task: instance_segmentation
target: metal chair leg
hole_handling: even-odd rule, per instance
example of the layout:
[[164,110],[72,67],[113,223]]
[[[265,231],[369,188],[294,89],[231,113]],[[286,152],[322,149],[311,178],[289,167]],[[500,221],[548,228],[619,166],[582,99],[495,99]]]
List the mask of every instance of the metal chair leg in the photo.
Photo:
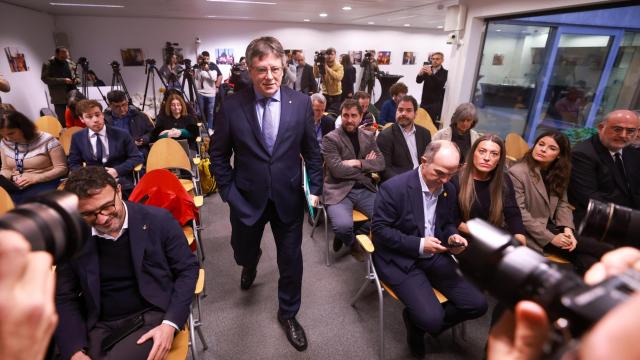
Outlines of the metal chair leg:
[[331,245],[329,240],[328,227],[328,216],[326,210],[323,208],[324,225],[325,229],[325,241],[327,245],[327,253],[326,266],[331,266],[333,262],[333,256],[331,252]]
[[194,320],[192,310],[193,310],[191,305],[190,309],[189,320],[190,341],[189,339],[192,358],[194,360],[198,360],[197,349],[195,337],[195,331]]

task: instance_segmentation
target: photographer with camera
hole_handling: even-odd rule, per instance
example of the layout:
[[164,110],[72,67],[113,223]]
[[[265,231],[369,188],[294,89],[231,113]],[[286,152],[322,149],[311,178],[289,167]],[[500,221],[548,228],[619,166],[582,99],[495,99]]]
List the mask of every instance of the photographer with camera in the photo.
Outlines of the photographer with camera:
[[159,72],[165,81],[167,85],[167,89],[171,89],[175,88],[180,89],[181,87],[181,83],[182,73],[185,69],[180,65],[178,63],[178,59],[176,53],[168,53],[170,54],[166,57],[164,65],[159,69]]
[[362,61],[360,65],[362,69],[362,75],[359,88],[360,91],[365,91],[370,95],[372,94],[376,79],[375,75],[379,72],[379,68],[373,52],[366,52]]
[[448,70],[442,67],[444,56],[442,52],[434,52],[430,57],[428,61],[424,62],[416,78],[417,84],[424,83],[420,107],[426,110],[436,125],[440,123],[441,112],[444,98],[445,88],[448,76]]
[[71,90],[77,89],[75,85],[80,84],[80,78],[78,77],[76,64],[70,60],[69,52],[66,47],[58,47],[54,50],[56,55],[43,64],[41,75],[41,80],[48,86],[51,102],[54,106],[56,115],[63,128],[66,126],[65,119],[65,113],[68,95]]
[[337,114],[339,111],[340,105],[342,98],[342,84],[341,82],[344,75],[344,70],[343,65],[336,61],[336,49],[331,47],[326,50],[327,51],[316,52],[314,63],[313,73],[316,78],[320,78],[321,86],[321,90],[327,101],[327,111]]
[[222,82],[222,73],[217,65],[210,61],[210,53],[204,50],[199,58],[197,67],[195,71],[195,80],[196,88],[198,93],[197,96],[200,110],[205,116],[207,128],[213,130],[214,128],[214,114],[216,94]]
[[229,82],[233,87],[233,93],[237,93],[241,91],[246,88],[251,87],[251,80],[250,75],[248,71],[246,57],[242,56],[240,59],[239,63],[234,64],[231,70],[231,74],[229,78]]
[[58,319],[53,299],[55,286],[54,273],[51,269],[53,257],[44,251],[30,252],[31,247],[24,236],[14,231],[0,230],[0,319],[0,359],[26,360],[39,359],[43,358],[49,344],[49,340],[56,326]]

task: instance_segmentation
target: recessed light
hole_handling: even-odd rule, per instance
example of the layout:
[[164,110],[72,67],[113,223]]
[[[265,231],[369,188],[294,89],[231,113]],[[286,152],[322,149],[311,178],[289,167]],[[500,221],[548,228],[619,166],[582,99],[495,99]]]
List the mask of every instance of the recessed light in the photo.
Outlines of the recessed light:
[[319,16],[322,17],[326,17],[329,15],[326,13],[320,13]]
[[503,30],[500,29],[496,29],[496,32],[500,32]]
[[443,29],[443,26],[441,25],[436,27],[439,29]]
[[92,4],[72,3],[66,3],[50,2],[49,4],[53,6],[65,6],[86,7],[93,7],[114,8],[124,8],[124,5],[119,5],[99,4]]
[[304,22],[310,22],[310,19],[303,19]]
[[352,7],[350,6],[345,6],[341,8],[343,9],[341,10],[347,11],[352,10]]
[[409,27],[412,25],[408,24],[404,24],[405,27]]
[[275,5],[278,3],[272,2],[257,1],[241,0],[207,0],[208,2],[212,2],[231,3],[250,4],[270,5]]
[[251,17],[241,16],[234,16],[216,15],[209,15],[208,18],[212,18],[229,19],[251,19]]
[[374,25],[376,23],[372,21],[371,21],[367,23],[370,25]]

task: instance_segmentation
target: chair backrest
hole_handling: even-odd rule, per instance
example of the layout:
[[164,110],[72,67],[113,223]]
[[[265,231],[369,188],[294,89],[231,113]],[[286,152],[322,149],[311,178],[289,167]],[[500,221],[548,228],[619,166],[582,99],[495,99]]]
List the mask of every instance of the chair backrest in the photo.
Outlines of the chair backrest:
[[437,127],[434,124],[430,116],[426,110],[422,108],[418,108],[415,121],[416,124],[425,128],[430,132],[432,137],[434,136],[437,131]]
[[67,128],[63,130],[59,139],[63,147],[65,153],[68,157],[69,154],[71,143],[72,136],[77,132],[82,130],[82,128],[77,126]]
[[0,187],[0,215],[2,215],[11,210],[15,207],[13,200],[5,189]]
[[60,138],[61,133],[63,128],[58,119],[52,116],[42,116],[35,120],[35,124],[38,129],[39,130],[50,134],[57,139]]
[[506,137],[505,141],[506,155],[512,158],[517,161],[521,159],[526,153],[529,149],[527,142],[518,134],[514,133],[509,133]]
[[157,169],[179,169],[187,171],[190,173],[192,172],[191,163],[189,157],[180,144],[176,140],[168,138],[163,138],[155,142],[151,148],[147,159],[146,168],[147,172]]

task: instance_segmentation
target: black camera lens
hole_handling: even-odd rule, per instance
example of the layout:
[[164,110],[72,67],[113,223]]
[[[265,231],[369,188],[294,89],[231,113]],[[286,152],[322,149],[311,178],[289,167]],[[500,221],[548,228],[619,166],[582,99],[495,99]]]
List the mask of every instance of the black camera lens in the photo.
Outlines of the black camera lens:
[[55,263],[71,258],[82,246],[89,233],[89,227],[82,219],[78,211],[78,197],[70,193],[61,191],[56,191],[44,195],[30,202],[25,203],[12,210],[0,218],[0,229],[12,230],[21,234],[30,242],[33,251],[43,250],[49,252],[54,258]]
[[585,236],[617,246],[630,245],[638,247],[638,238],[640,235],[640,211],[611,203],[604,203],[596,200],[590,199],[585,216],[579,227],[578,233],[582,236]]

